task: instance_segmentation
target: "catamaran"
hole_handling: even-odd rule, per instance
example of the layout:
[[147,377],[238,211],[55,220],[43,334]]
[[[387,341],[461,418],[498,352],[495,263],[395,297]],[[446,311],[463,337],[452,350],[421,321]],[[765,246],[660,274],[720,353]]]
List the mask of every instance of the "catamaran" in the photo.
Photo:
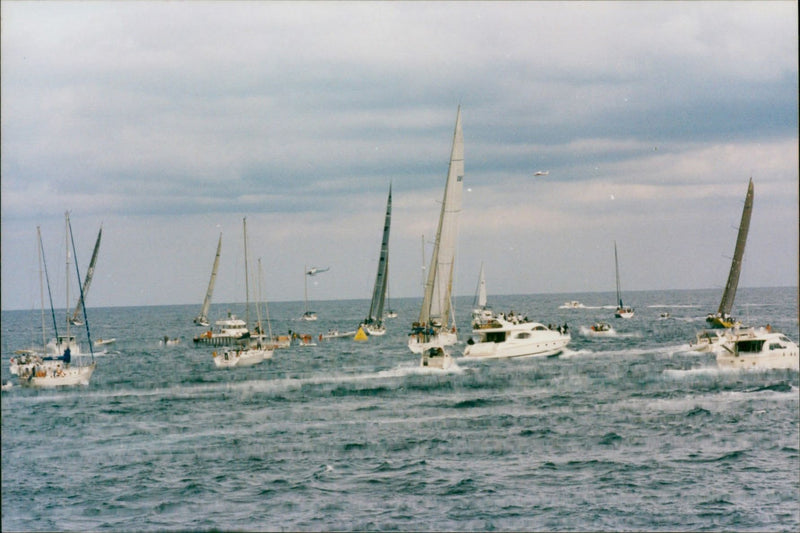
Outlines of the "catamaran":
[[614,245],[615,268],[616,274],[616,293],[618,304],[615,313],[615,317],[620,318],[632,318],[634,315],[634,309],[629,306],[624,306],[622,298],[620,284],[620,280],[618,262],[617,246],[615,240]]
[[206,293],[199,315],[193,319],[193,323],[207,328],[210,324],[208,317],[209,310],[218,270],[221,250],[221,239],[222,233],[220,233],[211,275]]
[[732,328],[740,323],[730,315],[736,294],[750,222],[753,205],[754,188],[752,178],[750,179],[738,232],[735,249],[728,278],[719,307],[716,314],[709,314],[706,319],[712,328]]
[[384,308],[387,292],[389,251],[389,241],[391,221],[392,195],[392,189],[390,184],[386,207],[385,218],[377,271],[370,307],[367,318],[362,322],[361,326],[369,335],[374,336],[384,335],[387,332],[384,324]]
[[432,347],[444,347],[457,343],[457,330],[451,301],[459,216],[461,209],[464,172],[464,143],[462,130],[460,105],[457,114],[447,178],[434,245],[427,276],[424,295],[418,320],[413,323],[408,343],[409,347],[413,353],[422,353]]

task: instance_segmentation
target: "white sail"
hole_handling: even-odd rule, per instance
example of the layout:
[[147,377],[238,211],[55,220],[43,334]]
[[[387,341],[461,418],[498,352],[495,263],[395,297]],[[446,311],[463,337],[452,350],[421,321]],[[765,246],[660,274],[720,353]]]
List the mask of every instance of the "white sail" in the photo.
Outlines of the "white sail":
[[442,202],[438,227],[425,288],[425,294],[419,318],[420,323],[428,323],[445,327],[450,323],[451,313],[450,305],[458,228],[458,220],[461,209],[464,171],[464,145],[459,105],[457,115],[447,180]]
[[451,300],[459,215],[461,210],[464,170],[464,145],[459,105],[456,121],[448,173],[433,250],[425,284],[425,290],[418,323],[414,325],[409,345],[415,353],[426,344],[425,338],[432,336],[439,337],[438,344],[454,344],[456,340],[455,329],[455,322],[451,307]]
[[479,278],[477,290],[476,305],[480,308],[485,308],[487,304],[487,297],[486,286],[483,263],[481,263],[479,274]]
[[634,314],[634,310],[629,306],[624,306],[621,293],[621,288],[618,263],[618,258],[616,241],[614,241],[615,270],[616,278],[616,293],[618,305],[614,315],[618,318],[631,318]]
[[209,325],[208,315],[218,269],[221,249],[221,232],[217,243],[218,244],[208,287],[201,309],[200,314],[193,320],[195,324],[205,326]]

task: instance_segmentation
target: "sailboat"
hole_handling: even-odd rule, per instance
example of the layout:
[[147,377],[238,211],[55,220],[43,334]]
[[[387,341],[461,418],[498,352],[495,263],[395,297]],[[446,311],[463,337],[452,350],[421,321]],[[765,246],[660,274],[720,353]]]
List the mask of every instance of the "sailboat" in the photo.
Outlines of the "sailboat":
[[744,252],[749,228],[753,205],[754,189],[752,178],[750,178],[741,219],[739,227],[735,249],[728,278],[719,307],[716,314],[709,314],[706,319],[712,328],[730,328],[739,325],[739,322],[730,315],[738,286]]
[[418,320],[413,323],[408,343],[411,352],[423,354],[423,365],[445,368],[451,364],[450,356],[444,351],[445,357],[441,357],[438,351],[431,352],[430,348],[440,348],[454,344],[458,341],[454,314],[451,300],[459,215],[461,207],[464,171],[464,145],[461,121],[460,105],[457,114],[447,178],[433,250],[427,274],[423,299]]
[[98,255],[102,234],[102,224],[96,240],[96,241],[88,269],[87,270],[80,297],[70,320],[75,325],[82,325],[80,318],[84,305],[84,298],[88,295],[88,291],[92,280]]
[[391,221],[392,193],[392,189],[390,185],[387,201],[384,226],[377,271],[369,312],[367,317],[361,325],[364,331],[373,336],[385,335],[386,329],[383,323],[384,317],[384,306],[387,293],[389,246],[389,241]]
[[206,327],[210,325],[208,315],[219,264],[221,249],[221,239],[222,233],[220,233],[211,275],[206,293],[199,315],[193,319],[194,324]]
[[629,306],[624,306],[622,298],[620,284],[620,280],[618,262],[617,246],[615,240],[614,245],[615,264],[616,280],[616,294],[618,305],[615,312],[615,317],[620,318],[632,318],[634,315],[634,309]]
[[473,302],[472,321],[472,325],[473,329],[477,328],[490,322],[494,316],[491,308],[487,306],[487,294],[483,262],[481,264],[479,274],[479,278],[475,297]]
[[[260,294],[257,313],[258,319],[255,336],[248,335],[242,338],[232,346],[228,346],[219,353],[214,351],[212,355],[216,367],[221,368],[242,367],[253,366],[272,356],[274,351],[266,345],[260,318]],[[245,267],[246,316],[244,324],[249,325],[249,309],[250,305],[248,271],[247,239],[246,216],[243,220],[243,232]],[[261,282],[260,260],[259,262],[259,293]]]
[[[242,320],[235,315],[228,311],[226,318],[215,321],[216,331],[210,329],[194,337],[193,341],[195,345],[227,346],[244,344],[248,342],[250,337],[250,332],[248,328],[249,314],[249,301],[248,299],[246,310],[246,320]],[[219,255],[215,257],[214,267],[206,298],[210,301],[210,293],[213,289],[214,281],[216,277],[216,270]],[[246,291],[247,293],[247,266],[245,261],[245,271]],[[243,222],[245,236],[246,238],[246,217]],[[198,319],[204,318],[199,315]],[[219,242],[218,244],[218,254],[219,254]],[[246,255],[246,244],[245,246],[245,257]],[[205,320],[207,324],[207,316]]]
[[[72,253],[75,257],[75,268],[80,280],[80,275],[77,259],[77,255],[68,211],[65,215],[66,267],[66,335],[59,336],[56,329],[56,338],[65,342],[55,344],[63,347],[63,352],[56,357],[34,357],[30,364],[23,365],[18,367],[18,375],[23,385],[34,387],[49,387],[83,385],[87,385],[96,367],[88,321],[85,305],[82,309],[83,321],[86,331],[92,362],[88,365],[81,364],[81,358],[77,357],[77,363],[72,362],[73,351],[72,346],[78,347],[75,336],[70,333],[71,316],[69,308],[70,250],[70,242],[72,246]],[[40,258],[44,266],[44,258],[42,248],[40,231],[37,227],[40,247]],[[54,322],[54,329],[56,323],[51,299],[51,312]],[[79,285],[81,293],[81,300],[84,300],[83,288]],[[44,326],[44,320],[42,320],[43,338],[45,337]]]

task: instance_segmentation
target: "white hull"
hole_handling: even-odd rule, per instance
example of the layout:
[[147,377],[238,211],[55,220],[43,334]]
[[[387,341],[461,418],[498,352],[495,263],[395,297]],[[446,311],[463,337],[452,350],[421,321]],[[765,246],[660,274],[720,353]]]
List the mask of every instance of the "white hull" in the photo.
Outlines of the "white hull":
[[731,344],[731,348],[717,353],[717,365],[722,368],[759,369],[783,369],[800,370],[800,351],[795,343],[784,335],[760,328],[759,330],[751,330],[743,335],[738,335]]
[[453,345],[457,343],[457,334],[452,332],[440,332],[432,336],[427,337],[421,334],[411,335],[409,338],[408,345],[413,354],[420,354],[427,349],[434,347],[443,347]]
[[94,345],[97,346],[109,345],[114,343],[116,342],[116,338],[112,338],[110,339],[99,339],[94,342]]
[[213,357],[216,368],[250,367],[274,356],[272,350],[255,348],[239,349],[230,348],[225,350],[220,353],[215,352]]
[[97,364],[95,362],[90,365],[81,367],[51,368],[45,370],[41,369],[34,375],[26,380],[22,380],[22,384],[28,386],[46,388],[64,386],[89,385],[88,384]]
[[382,336],[386,334],[386,328],[382,326],[366,325],[362,328],[371,336]]
[[619,318],[628,319],[633,317],[635,312],[631,309],[617,309],[615,312],[615,317]]
[[464,358],[475,358],[492,359],[522,357],[543,357],[556,355],[562,352],[571,340],[571,336],[567,333],[551,330],[541,324],[533,322],[524,322],[515,324],[496,318],[494,324],[498,327],[491,327],[473,330],[473,334],[480,335],[480,342],[468,345],[464,353]]

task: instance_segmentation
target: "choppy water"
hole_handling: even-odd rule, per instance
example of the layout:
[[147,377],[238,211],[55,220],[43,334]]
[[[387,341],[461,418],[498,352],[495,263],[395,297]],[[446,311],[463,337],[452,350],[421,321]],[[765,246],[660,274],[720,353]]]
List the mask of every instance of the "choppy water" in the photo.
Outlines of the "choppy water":
[[[199,306],[89,309],[94,337],[119,339],[108,354],[100,355],[90,386],[58,390],[13,389],[2,392],[2,530],[23,530],[724,530],[797,531],[800,527],[800,401],[796,371],[718,371],[712,355],[688,352],[688,343],[718,302],[719,291],[629,293],[636,315],[632,320],[613,320],[610,294],[586,294],[495,297],[494,309],[513,309],[543,323],[569,323],[574,336],[567,352],[556,358],[458,362],[458,369],[445,374],[422,370],[405,345],[405,334],[418,309],[417,299],[392,301],[401,316],[389,322],[387,335],[362,344],[343,339],[276,352],[273,360],[248,369],[216,370],[209,349],[193,349],[191,320]],[[737,296],[738,314],[753,324],[769,323],[798,341],[797,289],[742,289]],[[273,330],[324,333],[331,325],[351,330],[368,308],[368,301],[316,302],[320,320],[311,324],[286,319],[301,314],[301,303],[272,304]],[[7,381],[10,353],[37,340],[38,312],[2,312],[2,377]],[[601,339],[581,337],[578,329],[600,319],[612,322],[619,335]],[[157,344],[162,335],[183,337],[182,346],[164,348]],[[467,326],[471,298],[457,301],[462,326]],[[591,307],[577,310],[557,309],[564,301],[576,299]],[[242,306],[215,306],[219,315],[228,307],[241,314]],[[674,318],[657,319],[667,309]]]

